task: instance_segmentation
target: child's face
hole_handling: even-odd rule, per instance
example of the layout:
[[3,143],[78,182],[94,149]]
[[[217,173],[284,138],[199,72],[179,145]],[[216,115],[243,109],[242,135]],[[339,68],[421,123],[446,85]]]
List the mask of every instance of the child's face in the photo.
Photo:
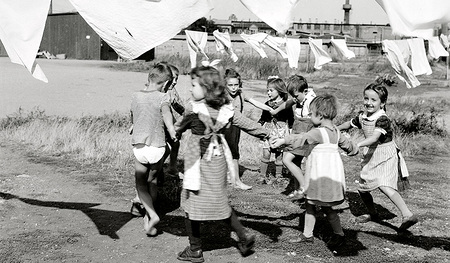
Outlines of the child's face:
[[279,95],[278,91],[273,88],[273,87],[269,85],[267,88],[267,94],[269,98],[269,100],[274,100],[278,98],[279,96]]
[[382,103],[378,94],[373,90],[366,90],[364,93],[364,106],[366,110],[368,116],[369,116],[381,109],[381,107],[384,107],[385,103]]
[[237,93],[239,89],[239,79],[237,78],[228,78],[226,81],[227,86],[227,90],[228,90],[231,96],[235,96]]
[[323,117],[319,114],[317,113],[316,109],[309,109],[312,111],[309,113],[311,120],[312,124],[316,127],[320,126],[322,123]]
[[307,90],[306,90],[303,92],[298,91],[294,92],[293,97],[294,98],[299,102],[301,102],[305,99],[307,92]]
[[192,86],[190,90],[192,97],[195,101],[198,101],[204,99],[205,96],[204,91],[200,84],[199,85],[198,77],[196,77],[191,80]]

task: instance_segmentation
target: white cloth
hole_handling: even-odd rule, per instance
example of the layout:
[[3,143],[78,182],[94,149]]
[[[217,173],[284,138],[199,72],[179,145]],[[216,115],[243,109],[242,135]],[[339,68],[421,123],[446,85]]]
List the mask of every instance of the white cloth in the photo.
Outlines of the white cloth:
[[290,27],[292,23],[293,19],[293,11],[300,0],[240,0],[243,5],[258,17],[270,26],[276,30],[281,33],[285,33]]
[[421,38],[414,38],[412,39],[407,39],[411,52],[411,68],[413,72],[416,76],[425,74],[428,75],[432,74],[432,70],[430,66],[427,58],[424,44],[424,40]]
[[401,39],[403,40],[393,40],[396,44],[399,49],[400,50],[406,64],[408,64],[411,56],[411,51],[408,43],[406,39]]
[[275,37],[269,35],[264,39],[264,43],[268,46],[275,50],[277,52],[285,59],[289,58],[288,57],[288,56],[285,51],[284,51],[280,48],[285,47],[286,43],[286,42],[285,38]]
[[48,80],[39,65],[35,61],[36,55],[39,49],[44,30],[50,4],[50,0],[23,0],[19,1],[0,1],[0,38],[12,63],[23,65],[32,75],[35,78],[47,83]]
[[200,53],[204,55],[206,59],[209,59],[204,50],[206,46],[207,40],[207,36],[208,36],[206,32],[195,31],[185,30],[186,35],[186,39],[190,56],[191,66],[191,68],[195,68],[197,64],[196,57],[197,59],[197,53]]
[[450,0],[376,0],[385,11],[389,19],[393,34],[404,36],[412,36],[421,37],[425,39],[432,38],[435,24],[446,23],[450,22]]
[[290,68],[298,68],[298,63],[300,55],[301,49],[301,44],[299,39],[298,38],[292,39],[294,38],[286,38],[286,52],[288,57],[288,61]]
[[122,57],[126,59],[134,59],[151,49],[169,40],[183,29],[187,27],[198,19],[207,15],[212,8],[209,0],[169,0],[159,1],[129,0],[125,1],[119,0],[69,0],[72,4],[86,21],[105,42],[110,46]]
[[265,33],[258,33],[250,35],[243,33],[240,34],[240,35],[242,39],[256,51],[257,51],[259,55],[263,58],[267,58],[268,57],[266,53],[263,48],[263,46],[262,44],[264,40],[268,35]]
[[450,45],[448,37],[443,34],[441,34],[440,37],[441,41],[445,48],[448,48]]
[[349,50],[344,39],[333,39],[332,37],[331,42],[335,48],[335,49],[339,54],[347,59],[355,58],[355,54],[353,51]]
[[429,54],[432,58],[437,59],[442,56],[449,56],[449,54],[441,43],[439,39],[440,38],[436,36],[429,39],[428,40]]
[[225,53],[229,54],[234,63],[238,60],[238,59],[237,55],[233,52],[232,45],[229,33],[227,32],[222,33],[217,30],[216,29],[213,33],[213,34],[215,41],[216,46],[216,50],[222,53],[227,52]]
[[322,39],[312,39],[311,36],[308,40],[309,45],[314,55],[315,59],[315,63],[314,68],[319,69],[321,69],[323,65],[332,61],[331,57],[330,56],[322,47]]
[[406,83],[407,88],[414,88],[420,85],[420,83],[413,73],[411,69],[408,67],[404,61],[403,56],[401,52],[395,42],[391,40],[383,40],[382,45],[383,43],[383,49],[386,53],[386,55],[399,79]]

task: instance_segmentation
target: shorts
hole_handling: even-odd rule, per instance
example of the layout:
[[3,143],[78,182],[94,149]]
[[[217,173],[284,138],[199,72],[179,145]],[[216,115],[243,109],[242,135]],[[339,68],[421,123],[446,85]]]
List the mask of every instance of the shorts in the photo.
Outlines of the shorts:
[[137,144],[139,145],[134,145],[133,150],[133,152],[135,157],[140,163],[145,164],[154,164],[160,161],[162,157],[163,157],[166,150],[166,147],[159,147],[149,146],[141,144]]

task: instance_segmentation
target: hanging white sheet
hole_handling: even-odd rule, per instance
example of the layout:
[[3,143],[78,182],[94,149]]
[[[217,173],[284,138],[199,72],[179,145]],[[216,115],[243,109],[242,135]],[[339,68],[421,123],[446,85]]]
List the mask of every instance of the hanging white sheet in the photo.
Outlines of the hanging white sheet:
[[301,44],[299,39],[297,38],[286,38],[286,52],[288,56],[288,60],[290,68],[298,68],[298,61],[300,56],[301,48]]
[[165,0],[161,1],[129,0],[125,1],[119,0],[69,0],[72,4],[86,21],[96,32],[110,46],[122,57],[128,59],[134,59],[151,49],[169,40],[183,29],[187,27],[198,19],[207,15],[212,8],[212,6],[209,0]]
[[437,59],[440,57],[447,56],[449,56],[449,54],[441,43],[439,39],[440,38],[436,36],[429,39],[428,40],[429,54],[432,58]]
[[323,65],[328,63],[332,61],[331,57],[330,56],[322,47],[323,42],[322,39],[314,39],[310,37],[308,40],[309,45],[314,55],[315,59],[315,63],[314,68],[319,69],[321,69]]
[[409,63],[411,55],[411,51],[408,43],[406,39],[401,39],[403,40],[393,40],[399,49],[404,59],[404,61],[407,65]]
[[47,83],[48,80],[41,68],[35,61],[36,57],[43,34],[50,4],[50,0],[22,0],[20,1],[0,1],[0,38],[12,63],[23,65],[32,75],[35,78]]
[[289,58],[285,51],[282,50],[283,46],[284,48],[286,44],[286,42],[285,38],[275,37],[269,35],[264,39],[264,43],[268,46],[275,50],[277,52],[285,59]]
[[264,40],[268,35],[265,33],[258,33],[250,35],[243,33],[240,34],[240,35],[242,39],[256,51],[262,58],[266,58],[268,57],[266,53],[263,48],[263,46],[262,44]]
[[213,31],[213,35],[215,39],[216,46],[216,50],[222,53],[227,52],[225,53],[229,54],[234,63],[238,60],[238,59],[237,55],[233,52],[231,40],[229,33],[227,32],[222,33],[217,30]]
[[191,68],[195,68],[197,65],[196,57],[197,59],[197,53],[199,53],[203,55],[206,59],[209,59],[207,55],[204,50],[206,46],[207,40],[207,36],[208,36],[206,32],[195,31],[185,30],[186,35],[186,39],[190,56],[191,66]]
[[430,39],[433,35],[435,24],[446,23],[450,22],[450,0],[376,0],[387,14],[393,33],[402,36],[410,36],[421,37],[425,39]]
[[413,73],[411,69],[408,67],[404,61],[403,56],[401,52],[395,42],[390,40],[383,40],[382,45],[383,43],[383,49],[386,53],[386,55],[392,66],[396,74],[400,80],[406,83],[407,88],[414,88],[420,85],[419,81]]
[[355,58],[355,54],[353,51],[349,50],[344,39],[333,39],[332,37],[331,42],[336,51],[343,57],[347,59]]
[[243,5],[263,21],[273,28],[277,31],[283,34],[289,29],[292,23],[293,19],[293,11],[297,4],[298,4],[299,0],[240,0]]
[[432,70],[430,66],[427,58],[424,44],[424,40],[421,38],[414,38],[412,39],[407,39],[411,52],[411,68],[413,72],[416,76],[425,74],[428,75],[432,74]]

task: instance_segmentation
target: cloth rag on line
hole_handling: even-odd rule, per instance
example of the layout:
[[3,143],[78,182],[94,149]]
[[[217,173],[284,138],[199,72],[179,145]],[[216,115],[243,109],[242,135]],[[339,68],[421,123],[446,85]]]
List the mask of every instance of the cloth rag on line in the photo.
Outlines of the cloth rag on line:
[[437,59],[444,56],[446,57],[450,55],[449,54],[441,43],[438,36],[434,36],[436,37],[433,37],[428,40],[429,54],[432,58]]
[[290,68],[298,68],[298,63],[300,55],[301,49],[301,44],[299,39],[286,38],[286,52],[288,57],[288,61]]
[[445,48],[448,48],[450,45],[448,36],[446,36],[443,34],[441,34],[440,37],[440,39]]
[[407,88],[414,88],[420,85],[419,81],[404,61],[403,55],[398,47],[394,41],[390,40],[383,40],[382,45],[387,57],[397,76],[400,80],[406,83]]
[[22,65],[31,73],[33,77],[46,83],[48,80],[41,68],[35,61],[37,52],[38,52],[44,30],[50,4],[50,0],[24,0],[20,1],[0,1],[0,39],[12,63]]
[[204,55],[207,60],[209,59],[204,50],[206,46],[207,40],[207,36],[208,36],[206,32],[202,32],[196,31],[185,30],[186,35],[186,39],[190,56],[191,68],[195,68],[197,65],[197,53],[200,53]]
[[407,65],[409,63],[411,56],[411,51],[408,43],[406,39],[401,39],[403,40],[393,40],[399,49],[404,59],[404,61]]
[[415,76],[421,75],[425,74],[428,75],[432,74],[432,70],[429,64],[426,53],[424,44],[424,40],[421,38],[415,38],[411,39],[407,39],[407,41],[411,51],[411,68]]
[[259,54],[262,58],[266,58],[268,57],[266,53],[263,48],[263,44],[264,40],[268,35],[265,33],[258,33],[250,35],[243,33],[240,34],[240,35],[243,40]]
[[286,42],[285,38],[275,37],[269,35],[264,39],[264,43],[268,46],[275,50],[277,52],[283,57],[281,58],[287,59],[288,57],[288,55],[280,48],[285,47],[286,43]]
[[322,43],[323,43],[322,39],[314,39],[310,37],[308,40],[309,45],[314,55],[315,59],[315,61],[314,68],[319,69],[321,69],[323,65],[328,63],[332,61],[331,57],[329,55],[322,47]]
[[333,46],[337,52],[339,54],[343,57],[347,59],[355,58],[355,54],[353,51],[349,50],[344,39],[333,39],[332,37],[331,42]]
[[216,46],[216,50],[222,53],[226,52],[230,56],[234,63],[238,60],[238,59],[237,55],[233,52],[231,40],[229,33],[227,32],[222,33],[217,30],[216,29],[213,33],[213,34],[215,41]]

